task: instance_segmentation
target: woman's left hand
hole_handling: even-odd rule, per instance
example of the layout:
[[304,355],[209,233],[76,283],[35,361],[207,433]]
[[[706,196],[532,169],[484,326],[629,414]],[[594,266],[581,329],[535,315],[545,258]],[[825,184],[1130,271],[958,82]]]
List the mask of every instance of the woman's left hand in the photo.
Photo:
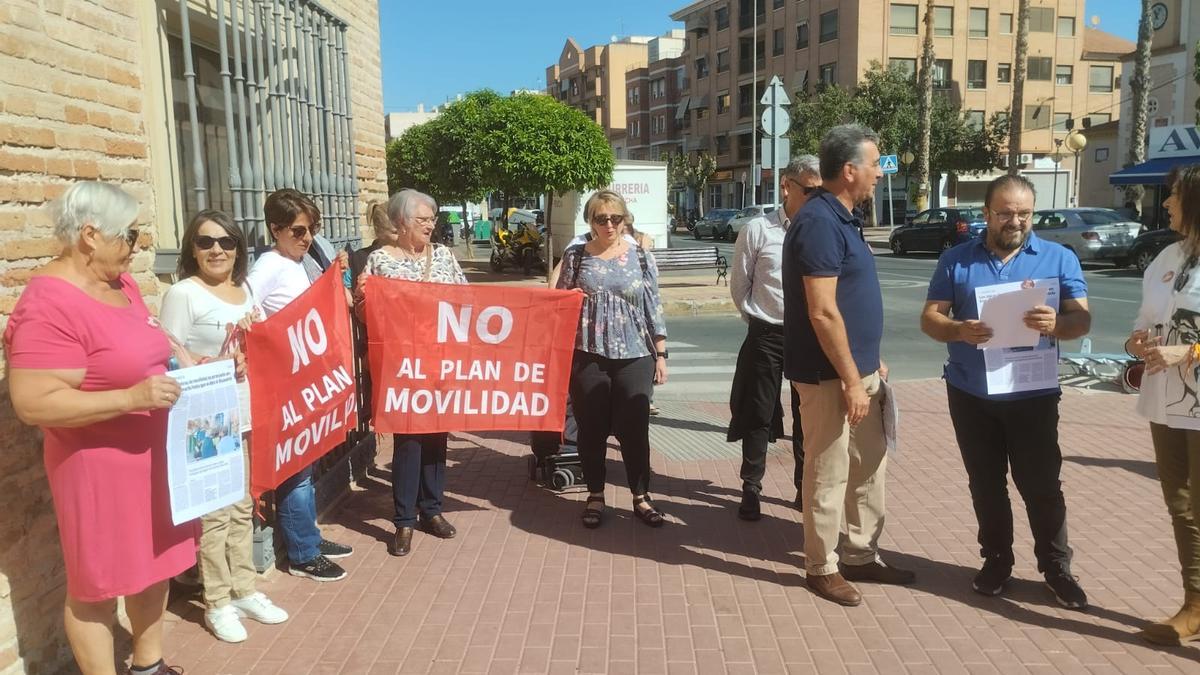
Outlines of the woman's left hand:
[[244,353],[240,348],[233,353],[235,369],[235,377],[238,382],[245,381],[247,369],[246,368],[246,362]]
[[1144,353],[1143,358],[1146,364],[1146,374],[1152,374],[1164,371],[1169,368],[1182,364],[1188,360],[1192,350],[1192,345],[1158,345],[1147,348]]
[[661,385],[666,383],[668,378],[668,373],[667,362],[665,358],[657,357],[655,367],[654,384]]

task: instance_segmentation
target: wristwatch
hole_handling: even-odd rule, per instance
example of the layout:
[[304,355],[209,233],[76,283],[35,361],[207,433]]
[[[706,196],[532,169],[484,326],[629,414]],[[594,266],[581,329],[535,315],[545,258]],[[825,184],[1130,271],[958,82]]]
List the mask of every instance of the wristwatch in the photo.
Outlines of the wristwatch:
[[668,350],[664,350],[662,351],[658,351],[656,354],[658,358],[668,359],[669,358],[669,354]]

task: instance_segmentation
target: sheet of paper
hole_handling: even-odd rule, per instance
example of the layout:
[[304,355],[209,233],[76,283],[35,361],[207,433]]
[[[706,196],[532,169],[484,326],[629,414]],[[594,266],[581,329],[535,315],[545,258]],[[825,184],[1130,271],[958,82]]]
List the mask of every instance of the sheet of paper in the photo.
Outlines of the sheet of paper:
[[897,452],[898,446],[899,413],[894,388],[885,380],[881,380],[881,395],[882,415],[887,452],[892,453]]
[[173,522],[178,525],[242,500],[246,495],[246,453],[242,441],[242,408],[232,360],[222,360],[167,372],[181,384],[182,394],[169,413],[167,435],[168,480]]
[[1036,286],[992,293],[993,286],[976,288],[976,298],[979,320],[993,330],[993,336],[989,341],[978,345],[978,349],[985,349],[1019,347],[1034,347],[1039,343],[1040,335],[1036,330],[1028,328],[1024,323],[1024,315],[1035,306],[1044,305],[1047,293],[1045,288]]
[[[1000,394],[1058,388],[1058,341],[1042,334],[1033,346],[984,348],[983,352],[985,359],[987,390],[989,394]],[[987,286],[977,289],[977,301],[981,295],[989,297],[1021,290],[1041,289],[1044,294],[1044,302],[1035,304],[1043,304],[1059,310],[1059,281],[1056,277]]]

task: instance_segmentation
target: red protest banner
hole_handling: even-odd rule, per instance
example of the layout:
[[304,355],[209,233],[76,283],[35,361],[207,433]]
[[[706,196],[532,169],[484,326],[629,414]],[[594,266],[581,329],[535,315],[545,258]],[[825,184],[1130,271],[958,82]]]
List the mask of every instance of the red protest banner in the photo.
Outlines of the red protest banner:
[[341,443],[354,425],[357,411],[349,312],[342,281],[342,266],[337,262],[306,291],[274,315],[253,327],[246,335],[246,359],[250,383],[253,427],[250,488],[255,496],[272,489]]
[[368,353],[373,383],[374,423],[377,431],[409,434],[452,431],[521,430],[561,431],[564,424],[566,397],[582,295],[569,291],[418,283],[371,276],[365,290],[368,333]]

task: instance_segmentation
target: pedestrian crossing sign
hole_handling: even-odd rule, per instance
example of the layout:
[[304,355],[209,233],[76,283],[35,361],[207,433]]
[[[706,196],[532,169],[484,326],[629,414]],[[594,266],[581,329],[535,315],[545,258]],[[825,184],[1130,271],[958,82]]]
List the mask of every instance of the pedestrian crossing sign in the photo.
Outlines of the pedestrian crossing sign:
[[894,174],[898,172],[898,166],[897,155],[884,155],[880,157],[880,165],[881,169],[884,174]]

